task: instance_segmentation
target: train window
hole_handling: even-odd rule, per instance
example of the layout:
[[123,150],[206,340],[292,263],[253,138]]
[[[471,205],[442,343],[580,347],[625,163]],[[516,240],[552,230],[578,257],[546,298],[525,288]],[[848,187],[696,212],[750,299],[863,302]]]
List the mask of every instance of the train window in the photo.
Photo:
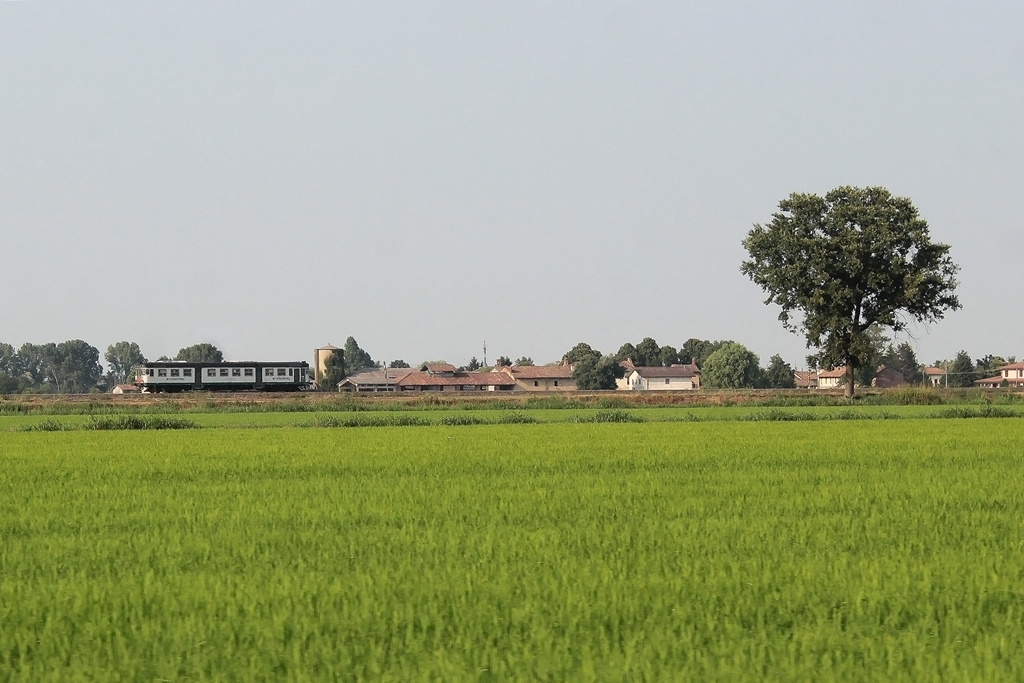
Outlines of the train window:
[[187,368],[182,371],[183,376],[187,377],[191,377],[192,375],[192,370],[191,368]]
[[252,368],[245,368],[244,373],[245,377],[251,377],[255,374],[254,373]]
[[153,376],[154,374],[154,370],[152,369],[148,369],[147,371],[147,375],[149,376]]
[[167,373],[166,369],[159,369],[158,372],[158,376],[162,377],[166,377]]
[[269,377],[273,376],[274,372],[275,371],[271,368],[266,368],[265,370],[265,374],[268,378]]
[[280,376],[284,376],[288,373],[286,368],[278,368],[277,371],[277,375]]
[[215,377],[216,375],[216,370],[212,368],[208,368],[205,374],[209,377]]
[[241,369],[237,368],[233,368],[231,373],[233,377],[240,377],[241,375]]
[[227,368],[223,368],[219,370],[219,376],[223,377],[227,377],[228,375],[228,370]]
[[180,376],[180,370],[178,369],[171,369],[170,374],[171,377],[176,377]]

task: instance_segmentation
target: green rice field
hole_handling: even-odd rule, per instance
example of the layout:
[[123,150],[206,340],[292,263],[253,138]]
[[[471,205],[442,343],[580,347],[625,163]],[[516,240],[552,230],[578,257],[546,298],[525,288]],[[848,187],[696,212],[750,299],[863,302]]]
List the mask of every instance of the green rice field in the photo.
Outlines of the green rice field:
[[713,408],[698,420],[656,408],[625,411],[644,422],[569,420],[570,411],[535,411],[536,424],[479,424],[439,419],[456,411],[430,413],[427,426],[322,427],[314,414],[188,414],[197,429],[26,431],[48,418],[72,426],[93,416],[4,415],[0,425],[0,681],[387,680],[391,681],[1024,680],[1024,419],[953,419],[936,413],[942,406],[886,407],[895,419],[736,418]]

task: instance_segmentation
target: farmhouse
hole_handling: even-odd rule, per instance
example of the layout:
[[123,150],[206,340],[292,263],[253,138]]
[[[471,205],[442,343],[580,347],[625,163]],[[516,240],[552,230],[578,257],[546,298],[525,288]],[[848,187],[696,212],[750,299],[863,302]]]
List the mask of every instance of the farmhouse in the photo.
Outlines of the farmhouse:
[[946,377],[946,372],[944,369],[932,366],[922,368],[922,373],[928,386],[937,387],[941,386],[945,383]]
[[843,383],[845,376],[846,368],[836,368],[826,371],[819,371],[817,374],[817,387],[820,389],[832,389],[839,388]]
[[339,391],[348,392],[396,392],[398,385],[398,381],[414,371],[408,368],[393,368],[389,369],[375,369],[354,374],[344,379],[339,385]]
[[815,370],[796,370],[794,373],[794,384],[795,388],[814,389],[818,388],[818,372]]
[[1024,362],[1018,362],[999,367],[1000,374],[996,376],[977,380],[973,383],[982,388],[994,388],[1002,386],[1015,387],[1020,387],[1024,386]]
[[695,390],[700,388],[700,372],[696,364],[674,365],[668,367],[656,366],[649,367],[633,366],[631,363],[625,366],[626,374],[617,384],[617,388],[624,390],[641,391]]
[[577,391],[577,385],[572,376],[573,366],[566,357],[559,365],[531,366],[506,366],[495,368],[494,373],[505,373],[515,380],[515,390],[538,392],[549,391],[561,392],[566,391]]
[[901,386],[905,384],[905,378],[902,372],[893,368],[881,364],[876,370],[876,373],[872,379],[871,386],[878,388],[892,388]]

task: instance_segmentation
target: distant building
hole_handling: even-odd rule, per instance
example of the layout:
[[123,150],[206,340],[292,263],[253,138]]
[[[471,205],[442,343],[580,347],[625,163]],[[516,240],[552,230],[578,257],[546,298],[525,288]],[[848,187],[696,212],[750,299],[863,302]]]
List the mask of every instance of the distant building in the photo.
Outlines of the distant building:
[[922,369],[922,373],[926,383],[930,386],[937,387],[944,385],[946,378],[946,372],[944,369],[932,366],[929,366]]
[[839,388],[843,383],[846,372],[846,368],[836,368],[826,371],[819,371],[817,374],[817,387],[820,389],[832,389]]
[[343,350],[328,343],[327,345],[318,348],[314,350],[314,362],[313,367],[315,379],[319,381],[327,369],[326,365],[327,359],[335,353]]
[[515,380],[515,390],[536,392],[551,391],[557,392],[577,390],[576,382],[573,378],[573,367],[566,357],[561,364],[540,366],[507,366],[495,368],[494,372],[506,373]]
[[818,388],[818,370],[796,370],[794,373],[794,384],[795,388],[812,389]]
[[883,365],[877,368],[871,383],[872,386],[878,388],[893,388],[905,385],[905,378],[902,372],[893,368]]
[[626,368],[627,374],[617,384],[617,388],[624,390],[639,391],[696,390],[700,388],[700,371],[695,364],[678,364],[667,367],[659,366],[634,366],[630,363]]
[[1000,374],[996,376],[977,380],[973,383],[980,388],[996,388],[1001,386],[1014,387],[1024,387],[1024,362],[1018,362],[999,367]]
[[398,382],[407,375],[415,371],[408,368],[391,368],[389,369],[375,369],[357,373],[347,377],[339,383],[338,390],[344,392],[394,392],[398,390]]

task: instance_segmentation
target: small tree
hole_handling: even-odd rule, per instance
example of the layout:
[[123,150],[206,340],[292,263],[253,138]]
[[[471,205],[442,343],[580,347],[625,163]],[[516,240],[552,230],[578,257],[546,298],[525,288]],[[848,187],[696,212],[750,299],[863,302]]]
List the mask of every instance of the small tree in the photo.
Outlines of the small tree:
[[730,343],[721,347],[707,358],[701,372],[701,383],[708,388],[718,389],[756,388],[762,381],[758,357],[741,344],[735,343]]
[[[768,294],[766,302],[781,306],[780,320],[787,329],[804,333],[808,348],[816,348],[822,366],[846,366],[846,396],[853,397],[855,369],[867,365],[872,350],[866,332],[875,325],[900,332],[910,321],[931,322],[941,319],[947,311],[961,308],[955,293],[957,266],[949,256],[949,245],[931,242],[928,226],[909,199],[892,196],[884,187],[839,187],[824,196],[794,193],[782,202],[768,225],[755,225],[743,242],[749,256],[740,269]],[[799,311],[803,320],[793,320]]]
[[523,356],[515,360],[514,365],[523,367],[524,366],[534,366],[534,360],[530,357]]
[[411,367],[408,363],[403,360],[392,360],[388,365],[388,367],[393,369],[398,368],[409,368]]
[[481,364],[475,356],[473,356],[468,364],[463,368],[467,371],[472,372],[479,370],[482,366]]

